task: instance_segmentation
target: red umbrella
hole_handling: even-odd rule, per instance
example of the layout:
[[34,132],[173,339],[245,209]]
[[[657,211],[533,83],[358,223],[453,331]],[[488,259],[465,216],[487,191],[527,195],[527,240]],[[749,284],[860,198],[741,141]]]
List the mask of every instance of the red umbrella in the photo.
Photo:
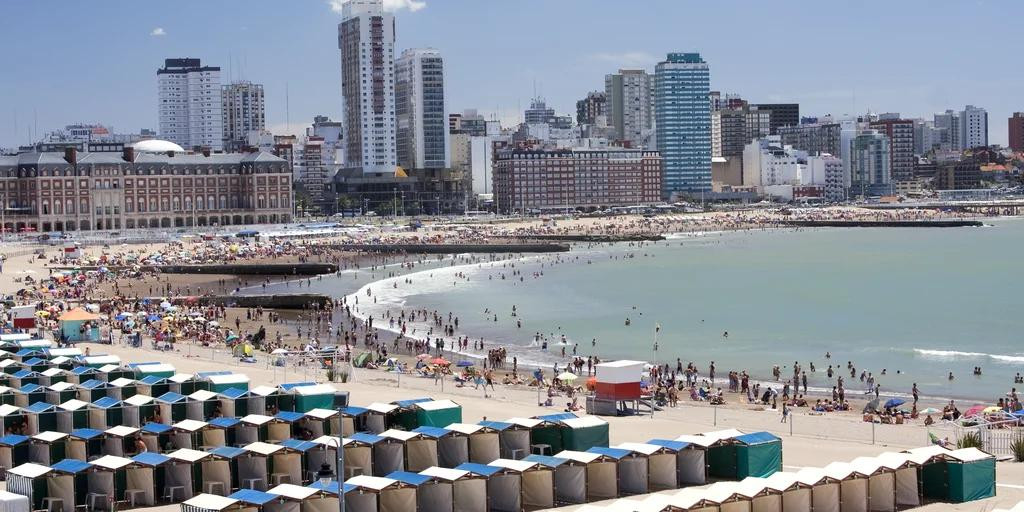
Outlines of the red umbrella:
[[436,365],[446,365],[450,364],[450,362],[442,357],[438,357],[433,360],[432,363]]

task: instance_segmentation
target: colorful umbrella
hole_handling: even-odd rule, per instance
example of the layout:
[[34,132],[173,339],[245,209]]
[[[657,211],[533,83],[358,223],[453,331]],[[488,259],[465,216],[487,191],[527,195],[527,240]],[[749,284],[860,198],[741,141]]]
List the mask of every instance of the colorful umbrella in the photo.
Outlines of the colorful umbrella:
[[918,412],[921,414],[934,414],[940,412],[937,408],[930,407]]
[[893,398],[884,403],[884,408],[892,408],[897,407],[905,403],[905,400],[897,398]]
[[997,413],[1002,411],[1002,409],[996,406],[990,406],[983,409],[982,412],[987,414],[988,413]]
[[569,382],[574,381],[578,376],[570,372],[563,372],[557,376],[558,380]]
[[416,359],[421,360],[426,360],[431,358],[432,357],[430,354],[424,353],[416,356]]
[[433,360],[432,361],[433,364],[438,365],[446,365],[450,364],[450,362],[442,357],[438,357]]
[[461,360],[463,361],[459,361],[456,365],[458,367],[470,367],[474,366],[474,363],[470,361],[466,360]]
[[968,417],[975,416],[982,412],[986,407],[981,405],[976,405],[968,409],[963,415],[963,417]]

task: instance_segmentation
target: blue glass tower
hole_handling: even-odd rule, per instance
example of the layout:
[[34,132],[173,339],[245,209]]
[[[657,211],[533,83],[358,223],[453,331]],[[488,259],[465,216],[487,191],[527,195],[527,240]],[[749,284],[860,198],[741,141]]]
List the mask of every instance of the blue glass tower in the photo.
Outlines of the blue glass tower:
[[709,95],[710,90],[709,69],[707,64],[698,53],[669,53],[666,60],[656,65],[655,78],[655,113],[657,148],[662,155],[664,164],[663,197],[668,200],[679,194],[698,195],[703,191],[711,191],[711,117]]

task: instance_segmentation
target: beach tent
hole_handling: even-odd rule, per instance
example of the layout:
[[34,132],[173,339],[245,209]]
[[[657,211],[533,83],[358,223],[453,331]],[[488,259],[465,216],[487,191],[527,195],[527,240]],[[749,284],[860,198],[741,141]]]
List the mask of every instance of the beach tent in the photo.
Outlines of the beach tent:
[[186,397],[186,418],[193,420],[204,421],[215,416],[220,405],[219,396],[217,393],[205,390],[196,390]]
[[30,438],[29,453],[29,461],[42,465],[49,466],[65,458],[67,453],[66,444],[69,433],[50,431],[46,431],[35,435]]
[[498,459],[488,465],[501,468],[500,472],[491,476],[490,481],[495,484],[491,487],[491,510],[517,512],[523,508],[552,508],[554,504],[554,473],[551,469],[539,463],[522,460]]
[[811,508],[816,512],[839,512],[841,507],[840,493],[841,487],[841,481],[829,476],[822,468],[803,468],[795,474],[798,483],[802,485],[811,486]]
[[40,372],[39,384],[48,387],[53,384],[63,382],[66,380],[67,376],[64,370],[56,367],[51,367]]
[[155,397],[155,403],[162,422],[171,423],[180,421],[186,419],[186,397],[180,394],[171,392],[167,392],[162,395]]
[[648,493],[648,476],[649,470],[647,457],[643,453],[625,449],[595,446],[586,451],[602,455],[616,461],[618,480],[618,495],[643,494]]
[[89,422],[89,427],[102,430],[109,427],[123,424],[123,408],[122,403],[118,400],[107,396],[98,399],[88,406]]
[[767,485],[766,478],[758,477],[748,477],[738,483],[736,489],[737,493],[750,501],[750,508],[751,512],[782,512],[783,502],[783,491]]
[[127,467],[134,463],[131,459],[111,455],[107,455],[91,461],[92,465],[87,475],[87,484],[90,497],[89,507],[93,509],[111,510],[111,506],[114,502],[122,501],[127,484]]
[[[651,439],[646,443],[660,446],[676,454],[677,486],[682,487],[694,485],[704,485],[707,481],[706,447],[699,444],[679,439],[674,440],[658,439]],[[698,436],[680,436],[685,438]],[[705,442],[702,438],[699,442]]]
[[106,455],[112,455],[123,458],[126,453],[131,453],[134,449],[132,438],[139,432],[138,428],[121,425],[117,425],[104,431],[104,438],[103,453]]
[[353,434],[350,438],[354,440],[363,441],[372,443],[372,475],[377,476],[385,475],[395,471],[401,471],[406,469],[405,439],[421,436],[418,434],[395,430],[387,430],[379,435],[366,434],[360,433]]
[[147,363],[134,366],[134,375],[136,379],[142,379],[149,376],[154,376],[162,378],[168,378],[172,376],[176,373],[175,367],[173,365],[164,363]]
[[[400,408],[398,405],[375,402],[366,406],[365,431],[375,434],[380,434],[396,423]],[[354,431],[360,431],[358,428]]]
[[137,393],[154,397],[158,397],[169,392],[170,384],[166,378],[154,375],[150,375],[136,381],[136,387]]
[[[30,357],[30,358],[23,360],[21,364],[22,368],[40,374],[49,369],[51,369],[51,365],[49,361],[40,357]],[[42,351],[37,351],[38,354],[42,355]]]
[[282,411],[277,413],[267,425],[268,442],[279,442],[283,440],[292,438],[297,432],[297,423],[305,417],[304,413],[291,411]]
[[293,404],[294,402],[290,395],[283,393],[281,389],[269,386],[257,386],[249,390],[250,394],[248,395],[247,412],[241,413],[235,413],[240,416],[253,413],[266,414],[274,410],[294,410]]
[[781,471],[782,463],[781,439],[767,432],[759,432],[747,434],[732,429],[706,433],[685,439],[693,440],[693,437],[702,437],[712,442],[707,447],[707,455],[708,471],[710,476],[734,480],[740,480],[750,476],[766,477],[777,471]]
[[896,492],[895,469],[884,466],[879,459],[872,457],[859,457],[849,462],[860,473],[868,476],[868,495],[869,511],[889,512],[896,510]]
[[[46,387],[46,402],[54,404],[63,404],[71,400],[77,400],[77,392],[76,385],[69,382],[58,382]],[[88,403],[83,401],[82,403]]]
[[648,485],[651,492],[678,488],[677,475],[677,454],[675,450],[663,446],[646,443],[637,443],[629,442],[613,446],[616,448],[629,450],[635,454],[640,454],[647,459],[648,469]]
[[54,405],[41,401],[33,403],[22,410],[26,423],[26,428],[25,433],[36,433],[48,430],[57,430],[57,409]]
[[45,402],[46,398],[46,388],[34,383],[27,383],[17,389],[13,389],[14,397],[14,404],[18,407],[25,408],[34,403],[41,402]]
[[446,465],[442,463],[444,467],[455,467],[462,463],[467,462],[485,463],[501,457],[499,431],[492,427],[480,424],[454,423],[444,427],[453,434],[441,441],[439,447],[443,452],[448,450],[448,443],[466,443],[466,460],[459,460],[458,463]]
[[[562,451],[556,457],[531,454],[522,460],[539,463],[553,470],[555,501],[559,504],[580,504],[589,501],[616,497],[615,462],[601,463],[608,458],[599,454],[571,451]],[[591,475],[591,468],[595,469]],[[608,470],[602,473],[601,469]]]
[[[417,472],[428,467],[438,465],[438,456],[437,439],[418,432],[410,432],[402,430],[390,429],[380,434],[385,440],[376,447],[379,452],[390,444],[392,448],[397,451],[398,446],[404,447],[404,462],[401,467],[392,471],[399,471],[406,470]],[[376,452],[374,461],[378,463]]]
[[[340,416],[341,435],[348,436],[358,431],[372,431],[366,427],[366,421],[371,411],[368,408],[356,406],[350,406],[341,409]],[[377,415],[381,420],[381,426],[384,427],[383,414]],[[391,407],[397,407],[390,404],[381,404]],[[386,428],[382,428],[376,433],[383,432]]]
[[426,437],[434,439],[436,443],[438,466],[452,468],[469,461],[469,437],[461,432],[445,428],[421,426],[413,431],[422,434]]
[[300,430],[308,430],[311,437],[318,437],[324,435],[338,435],[341,430],[341,418],[337,409],[331,409],[315,408],[306,412],[304,417],[300,421],[298,425]]
[[8,434],[0,437],[0,468],[9,469],[27,462],[29,457],[29,437],[24,435],[12,434]]
[[324,446],[319,443],[310,440],[288,439],[279,443],[300,456],[300,469],[303,476],[302,481],[294,481],[290,483],[300,484],[316,480],[316,474],[321,467],[326,461]]
[[[202,462],[210,457],[209,453],[186,448],[182,448],[167,454],[170,459],[165,468],[165,477],[166,497],[173,502],[187,500],[199,492],[203,481]],[[175,493],[174,487],[181,487],[181,496]]]
[[420,403],[433,401],[433,398],[423,397],[410,399],[398,400],[393,402],[398,408],[393,411],[392,422],[388,424],[388,428],[396,427],[406,430],[411,430],[419,426],[417,419],[417,410],[414,406]]
[[2,419],[2,425],[5,431],[10,431],[15,426],[24,424],[24,417],[21,408],[17,406],[6,404],[0,404],[0,419]]
[[388,478],[363,475],[359,475],[349,479],[345,483],[345,490],[346,512],[417,512],[416,489],[408,484]]
[[240,489],[229,496],[227,498],[237,500],[242,505],[244,505],[243,511],[247,512],[252,511],[262,511],[265,505],[273,501],[280,499],[280,497],[263,491],[248,488],[246,489]]
[[236,499],[220,495],[208,494],[203,493],[196,496],[182,503],[181,508],[182,512],[224,512],[229,511],[236,512],[257,512],[255,507],[249,508],[242,502]]
[[126,426],[140,427],[155,415],[156,406],[153,397],[145,394],[135,394],[123,400],[123,421]]
[[[530,443],[531,427],[515,423],[509,421],[505,422],[484,420],[477,423],[498,433],[500,458],[517,459],[521,458],[529,453]],[[539,424],[539,420],[526,419],[524,417],[521,421]]]
[[42,501],[48,494],[47,479],[54,472],[50,467],[33,463],[24,463],[8,470],[7,474],[6,491],[27,497],[30,501],[32,510],[43,510]]
[[833,462],[822,468],[826,475],[840,482],[840,512],[868,512],[869,506],[868,475],[862,473],[854,466],[845,462]]
[[258,441],[266,441],[268,438],[268,425],[273,419],[272,417],[260,414],[250,414],[241,418],[240,424],[236,428],[236,442],[240,447]]
[[179,449],[184,448],[195,449],[205,451],[216,446],[208,446],[204,444],[203,432],[208,428],[208,423],[204,421],[186,419],[172,425],[171,435],[171,442],[174,447]]
[[921,472],[922,486],[926,497],[957,503],[977,500],[995,495],[995,457],[975,448],[965,448],[952,451],[938,452],[924,463]]
[[[41,375],[35,372],[27,369],[22,369],[11,375],[8,379],[8,385],[16,392],[26,393],[28,392],[23,390],[30,385],[38,387]],[[36,388],[28,388],[32,390]],[[28,405],[26,401],[24,405]]]
[[275,445],[262,442],[253,442],[244,447],[246,453],[236,459],[240,488],[257,489],[261,490],[267,488],[271,485],[270,476],[273,472],[271,466],[271,456],[285,448],[279,445]]
[[132,457],[133,464],[126,468],[126,489],[132,490],[126,494],[130,496],[134,494],[135,505],[154,506],[158,498],[167,494],[166,487],[166,468],[170,462],[170,457],[159,453],[151,452],[143,452]]
[[47,493],[48,497],[59,499],[62,510],[73,511],[79,506],[85,506],[88,488],[87,479],[87,471],[93,466],[90,462],[69,458],[60,461],[52,465],[53,471],[47,479]]
[[204,491],[213,494],[228,494],[234,489],[240,488],[238,465],[238,459],[248,453],[244,448],[228,446],[220,446],[210,451],[210,457],[203,460]]
[[730,482],[718,482],[713,484],[704,491],[704,495],[707,502],[718,506],[719,512],[751,512],[751,499],[740,491],[738,482],[728,481]]
[[314,385],[296,387],[291,389],[294,401],[294,411],[301,412],[306,412],[317,408],[330,409],[334,408],[334,397],[336,390],[331,384],[316,384]]
[[509,482],[496,481],[492,481],[492,477],[499,474],[503,471],[503,467],[474,463],[465,463],[454,469],[468,472],[473,477],[483,479],[485,483],[487,502],[487,510],[493,510],[492,497],[496,491],[497,487],[501,486],[503,487],[509,485]]
[[175,374],[167,378],[169,391],[175,392],[187,396],[200,389],[199,382],[193,374],[181,373],[175,373]]
[[73,367],[72,369],[67,372],[67,381],[76,384],[95,378],[99,372],[96,367],[84,365],[84,358],[79,358],[83,363],[82,365]]
[[109,382],[108,392],[108,396],[119,400],[123,400],[136,394],[136,388],[134,379],[123,377],[119,377]]
[[443,427],[453,423],[460,423],[462,420],[462,409],[460,405],[450,400],[432,400],[413,404],[416,414],[416,426]]
[[287,483],[270,488],[267,492],[280,498],[264,505],[264,512],[335,512],[339,509],[337,501],[333,502],[334,508],[330,509],[321,497],[320,491],[316,489]]
[[233,417],[223,417],[212,418],[209,422],[209,428],[203,431],[203,444],[210,446],[237,446],[236,437],[236,432],[237,428],[241,423],[240,419]]
[[561,432],[563,450],[585,451],[592,447],[604,447],[609,445],[609,426],[607,422],[595,416],[586,416],[578,418],[567,418],[560,421],[563,428]]
[[778,472],[763,480],[765,485],[781,494],[781,510],[785,512],[798,511],[811,511],[813,503],[812,496],[813,485],[801,482],[796,473]]
[[[0,369],[5,376],[12,374],[23,369],[20,365],[20,361],[16,358],[12,357],[0,360]],[[6,356],[10,356],[9,353],[4,352],[3,355]],[[0,376],[0,378],[7,378],[3,376]]]
[[[270,485],[279,485],[283,483],[289,483],[300,485],[303,483],[304,461],[304,453],[301,449],[283,444],[277,446],[282,448],[270,454],[271,464]],[[304,445],[300,445],[300,448],[308,448]]]
[[142,440],[146,446],[147,450],[162,453],[174,450],[175,448],[171,440],[172,428],[170,425],[164,423],[148,422],[139,429]]
[[[331,512],[339,509],[338,497],[339,493],[338,485],[338,481],[332,479],[326,486],[316,479],[312,484],[307,487],[316,490],[319,494],[312,499],[315,504],[315,508],[309,508],[302,512]],[[346,490],[351,490],[351,487],[346,485]]]
[[84,401],[91,403],[107,396],[108,383],[98,379],[91,379],[78,384],[78,399]]
[[121,363],[121,359],[115,355],[96,355],[92,356],[82,356],[80,359],[82,365],[98,370],[109,365],[119,366]]
[[103,442],[104,433],[99,430],[88,428],[78,428],[71,431],[67,440],[67,446],[66,455],[68,458],[81,460],[90,460],[101,455],[103,451]]
[[293,392],[294,388],[317,385],[316,381],[299,381],[279,384],[274,395],[269,395],[266,402],[267,407],[275,406],[277,410],[295,410],[295,396]]
[[53,361],[58,358],[64,357],[68,359],[78,357],[83,355],[82,350],[76,347],[53,347],[49,348],[44,348],[43,352],[45,356]]
[[[218,399],[221,411],[223,415],[233,417],[242,417],[248,415],[250,410],[249,403],[251,400],[250,392],[242,389],[232,388],[223,391],[218,394]],[[259,413],[265,412],[263,408],[254,410]]]
[[[377,472],[377,461],[378,455],[377,446],[382,446],[386,444],[384,438],[373,434],[363,433],[357,433],[348,438],[344,438],[342,442],[345,460],[344,477],[351,477],[360,474],[373,474]],[[332,468],[337,471],[336,466],[332,457],[336,457],[336,442],[334,437],[326,438],[322,437],[314,440],[324,446]],[[390,464],[383,464],[380,472],[386,474],[383,470],[388,465],[392,467],[397,466],[402,463],[402,459],[390,460]],[[395,453],[383,449],[380,453],[394,457]]]
[[[0,404],[14,405],[16,400],[14,390],[9,387],[4,385],[0,385]],[[58,383],[61,384],[66,384],[64,383]]]
[[[530,450],[527,454],[539,449],[544,451],[540,454],[549,455],[557,453],[566,449],[563,444],[563,426],[562,422],[567,419],[579,419],[574,413],[557,413],[536,417],[535,420],[539,422],[535,424],[531,427],[531,441]],[[523,424],[518,418],[514,418],[507,421]],[[585,451],[585,449],[577,451]]]
[[402,471],[397,471],[390,474],[385,478],[395,480],[416,489],[417,511],[424,512],[433,507],[446,508],[450,508],[453,499],[446,491],[451,491],[451,486],[446,483],[442,483],[439,485],[430,485],[437,483],[433,477],[418,473]]
[[[487,479],[465,470],[436,467],[424,469],[420,474],[434,478],[437,485],[427,497],[426,502],[419,501],[421,507],[426,507],[424,512],[487,512]],[[451,487],[449,492],[443,488],[442,483],[446,483]],[[445,499],[449,500],[450,508],[445,504]]]
[[74,308],[61,315],[58,319],[62,338],[68,342],[96,342],[100,341],[100,335],[98,323],[100,317],[81,308]]
[[232,388],[237,389],[248,390],[249,386],[249,377],[244,374],[229,373],[231,374],[209,375],[204,378],[209,382],[208,390],[217,393]]

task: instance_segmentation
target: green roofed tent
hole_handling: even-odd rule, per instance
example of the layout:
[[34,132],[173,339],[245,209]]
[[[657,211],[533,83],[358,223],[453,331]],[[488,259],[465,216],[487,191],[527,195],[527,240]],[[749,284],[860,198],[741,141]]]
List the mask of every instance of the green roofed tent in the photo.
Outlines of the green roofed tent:
[[[923,464],[921,472],[922,486],[925,497],[959,503],[987,498],[995,495],[995,483],[996,461],[993,456],[975,448],[966,448],[954,451],[935,450],[935,455]],[[913,453],[923,449],[909,451]]]
[[249,390],[249,377],[243,374],[236,374],[215,375],[210,375],[206,378],[210,383],[210,391],[218,393],[231,388],[245,390]]
[[418,426],[441,427],[445,427],[451,423],[462,423],[462,409],[460,405],[450,400],[435,400],[431,401],[421,402],[415,404],[417,422]]
[[136,376],[140,379],[151,375],[164,378],[172,377],[176,372],[175,367],[169,364],[161,363],[157,363],[153,364],[143,364],[135,367]]
[[307,412],[317,408],[328,409],[333,409],[335,388],[328,384],[317,384],[308,386],[300,386],[292,389],[295,397],[294,408],[295,412]]
[[607,447],[609,443],[609,426],[607,422],[594,416],[586,416],[578,418],[570,418],[560,421],[563,426],[561,430],[562,449],[572,451],[586,451],[593,447]]
[[781,439],[767,432],[757,432],[739,436],[734,439],[737,444],[736,449],[737,465],[737,479],[743,479],[750,476],[766,478],[777,472],[782,470],[782,446]]

